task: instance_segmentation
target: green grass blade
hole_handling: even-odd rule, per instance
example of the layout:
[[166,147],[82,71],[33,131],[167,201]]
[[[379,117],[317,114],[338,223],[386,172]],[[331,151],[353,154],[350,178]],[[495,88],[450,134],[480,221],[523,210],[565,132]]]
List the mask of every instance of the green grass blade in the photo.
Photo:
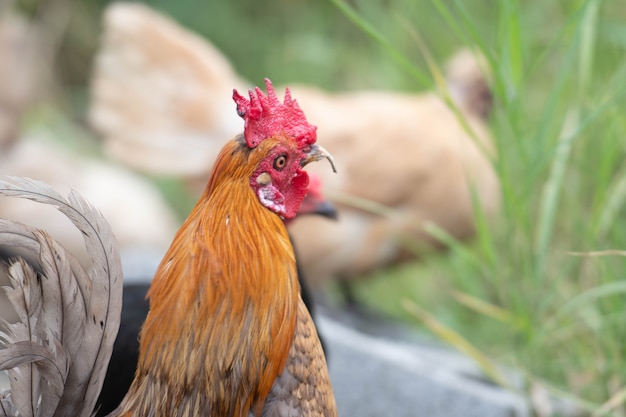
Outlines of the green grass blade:
[[404,299],[403,306],[408,313],[428,327],[435,334],[455,348],[473,360],[488,377],[501,386],[511,389],[513,388],[492,361],[485,356],[481,351],[474,346],[466,339],[456,332],[442,323],[430,314],[411,301]]
[[521,328],[521,326],[510,311],[491,303],[461,292],[456,291],[451,294],[458,302],[468,308],[485,316],[506,324]]
[[484,41],[478,32],[476,23],[474,24],[473,20],[465,5],[466,2],[462,0],[455,0],[455,5],[458,11],[461,18],[462,22],[465,27],[469,37],[462,38],[463,43],[468,44],[476,45],[482,51],[486,51],[489,49]]
[[430,87],[433,83],[428,77],[387,40],[384,35],[362,17],[350,6],[346,2],[339,0],[330,0],[348,19],[384,49],[394,61],[414,77],[419,84],[425,87]]
[[623,387],[614,394],[597,410],[592,414],[592,417],[599,417],[608,415],[611,411],[625,404],[626,402],[626,387]]
[[[540,277],[543,273],[546,256],[551,239],[559,196],[573,143],[578,134],[571,133],[578,122],[581,103],[582,98],[572,108],[566,118],[552,163],[551,171],[548,180],[545,185],[540,211],[536,245],[536,276]],[[580,51],[579,94],[585,91],[591,71],[593,42],[597,12],[597,2],[589,1],[583,14],[580,29],[581,36]]]
[[613,184],[609,185],[607,193],[608,197],[601,210],[597,224],[596,230],[596,234],[599,239],[604,239],[611,228],[616,224],[621,212],[626,204],[626,162],[617,174]]
[[544,187],[539,216],[535,245],[535,253],[536,257],[535,268],[535,273],[537,278],[542,276],[554,225],[554,220],[556,215],[559,197],[570,152],[574,142],[582,132],[621,98],[626,91],[626,85],[593,111],[574,128],[566,123],[555,153],[549,178]]
[[596,31],[599,7],[601,2],[597,0],[589,0],[586,5],[581,23],[580,37],[581,37],[580,45],[579,64],[579,86],[578,90],[581,95],[586,92],[591,79],[594,59],[594,48],[596,37]]
[[504,1],[500,3],[500,16],[499,39],[503,40],[499,49],[502,62],[500,66],[504,81],[507,101],[512,101],[519,93],[523,76],[524,66],[520,24],[519,20],[520,16],[520,9],[517,1]]
[[468,38],[468,35],[464,31],[453,15],[451,11],[447,6],[442,0],[432,0],[432,2],[435,6],[446,23],[448,28],[452,30],[456,37],[461,41],[462,41]]
[[472,252],[467,246],[433,222],[426,222],[423,226],[423,228],[426,232],[449,248],[468,263],[475,267],[480,269],[484,262]]
[[597,286],[583,292],[577,296],[570,299],[545,322],[543,331],[548,333],[559,326],[559,321],[565,317],[574,315],[579,311],[601,299],[626,294],[626,282],[613,282],[606,284]]
[[539,214],[535,246],[536,268],[535,276],[538,278],[542,276],[554,225],[554,221],[556,214],[561,189],[571,149],[579,131],[575,127],[578,123],[578,113],[572,112],[564,122],[563,130],[555,153],[550,174],[548,179],[544,187]]

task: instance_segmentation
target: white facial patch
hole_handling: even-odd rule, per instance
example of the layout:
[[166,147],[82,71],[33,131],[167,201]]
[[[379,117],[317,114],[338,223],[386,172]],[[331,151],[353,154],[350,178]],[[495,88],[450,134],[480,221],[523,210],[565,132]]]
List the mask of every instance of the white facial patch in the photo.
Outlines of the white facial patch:
[[282,216],[285,214],[285,200],[283,196],[271,183],[265,186],[259,187],[257,192],[259,200],[263,206]]

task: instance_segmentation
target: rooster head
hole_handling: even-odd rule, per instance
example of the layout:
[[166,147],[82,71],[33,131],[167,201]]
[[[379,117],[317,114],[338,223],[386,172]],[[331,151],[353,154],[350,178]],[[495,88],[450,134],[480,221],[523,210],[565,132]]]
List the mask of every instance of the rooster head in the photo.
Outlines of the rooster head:
[[289,89],[286,89],[284,102],[280,102],[269,79],[265,79],[267,95],[258,87],[249,91],[249,100],[234,90],[233,99],[237,105],[237,112],[244,120],[244,133],[242,138],[249,149],[262,157],[250,179],[250,184],[262,205],[286,219],[294,218],[307,194],[309,186],[309,176],[303,169],[308,163],[324,159],[328,159],[335,172],[332,156],[323,148],[315,143],[317,138],[316,127],[308,123],[304,114],[290,94]]

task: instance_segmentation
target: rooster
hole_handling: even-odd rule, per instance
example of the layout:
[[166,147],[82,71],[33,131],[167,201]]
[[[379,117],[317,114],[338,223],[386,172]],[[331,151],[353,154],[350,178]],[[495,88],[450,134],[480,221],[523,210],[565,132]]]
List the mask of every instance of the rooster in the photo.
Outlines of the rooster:
[[[149,310],[149,304],[145,298],[150,286],[150,279],[124,285],[121,323],[119,332],[114,344],[111,359],[96,408],[96,417],[104,417],[118,406],[126,394],[133,380],[138,359],[139,347],[138,335]],[[310,181],[309,190],[299,209],[297,217],[313,214],[331,219],[336,219],[337,215],[335,207],[325,199],[321,191],[321,182],[315,175],[310,175]],[[297,251],[294,247],[298,279],[302,299],[315,323],[314,300],[297,262],[298,258]],[[328,354],[324,346],[324,340],[320,334],[320,341],[327,358]],[[292,221],[285,219],[286,225]]]
[[[311,162],[326,159],[334,166],[331,155],[316,143],[316,132],[287,90],[283,104],[277,97],[270,82],[266,79],[267,96],[258,88],[249,92],[249,100],[234,91],[237,112],[244,120],[244,133],[227,143],[219,154],[204,193],[178,232],[156,272],[149,293],[150,310],[141,332],[139,362],[133,383],[121,404],[110,416],[274,416],[284,415],[337,416],[336,406],[321,345],[311,318],[299,294],[294,254],[283,220],[295,216],[307,192],[310,177],[302,168]],[[91,343],[97,342],[98,359],[111,347],[110,336],[79,341],[67,336],[56,342],[57,331],[48,332],[44,327],[38,334],[49,350],[65,361],[55,367],[44,367],[46,379],[38,387],[51,389],[29,405],[36,409],[40,404],[77,407],[61,410],[41,407],[46,415],[85,415],[85,409],[93,410],[95,390],[101,386],[102,365],[108,362],[100,359],[98,371],[65,395],[62,386],[67,369],[84,370],[93,360],[69,364],[62,348],[69,344],[73,354],[78,354]],[[17,372],[12,379],[13,396],[4,396],[0,403],[0,411],[7,410],[4,415],[15,415],[15,409],[29,404],[10,402],[21,397],[34,372]],[[0,363],[5,369],[14,366],[11,356],[21,350],[32,349],[22,361],[41,362],[42,347],[18,344],[0,352]],[[92,302],[79,303],[72,308],[87,310],[85,325],[89,330],[98,331],[106,325],[101,312],[92,314]],[[61,271],[60,278],[73,271],[75,263],[63,263],[63,253],[44,256],[49,271]],[[98,299],[100,284],[72,290],[72,294],[91,294],[92,301]],[[118,277],[103,288],[116,294],[114,301],[119,302],[121,281]],[[111,242],[95,240],[92,229],[82,233],[109,250]],[[61,323],[62,329],[70,335],[79,334],[83,329],[66,328],[70,321]],[[66,299],[58,296],[52,299],[40,297],[48,303]],[[16,325],[14,333],[24,334],[24,326]],[[36,312],[45,318],[49,310],[38,308]],[[21,314],[22,321],[31,325],[28,315]],[[116,308],[103,311],[114,318]],[[35,236],[43,243],[48,242],[44,234]],[[14,275],[25,275],[22,269],[14,268]],[[95,265],[98,273],[103,269],[101,261]],[[36,282],[36,276],[30,272],[30,283]],[[9,343],[17,338],[4,336]],[[53,319],[48,324],[60,327]],[[41,320],[32,323],[41,327]],[[73,214],[80,222],[84,218]]]
[[330,154],[316,144],[316,128],[309,123],[287,90],[284,103],[280,103],[270,82],[266,78],[267,96],[258,88],[251,92],[249,101],[234,91],[238,114],[244,119],[244,134],[227,143],[218,156],[208,184],[201,198],[176,235],[156,273],[149,291],[150,310],[141,331],[138,369],[128,394],[111,416],[156,415],[181,416],[213,415],[217,416],[280,415],[296,409],[302,415],[336,416],[336,408],[323,352],[312,320],[300,297],[294,255],[282,218],[290,219],[295,216],[307,192],[309,177],[302,169],[308,163],[326,158],[333,163]]

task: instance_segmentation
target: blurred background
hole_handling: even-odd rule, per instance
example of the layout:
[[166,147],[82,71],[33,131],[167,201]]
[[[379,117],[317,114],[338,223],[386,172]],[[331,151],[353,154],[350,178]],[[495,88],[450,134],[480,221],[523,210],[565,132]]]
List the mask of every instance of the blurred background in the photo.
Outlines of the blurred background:
[[[489,150],[478,145],[496,176],[498,201],[492,210],[472,210],[472,231],[457,236],[453,228],[427,227],[426,234],[437,243],[425,250],[418,240],[403,242],[410,255],[350,274],[350,295],[360,308],[386,315],[443,340],[475,359],[496,382],[499,378],[487,364],[498,363],[520,370],[529,387],[539,384],[553,394],[568,397],[596,415],[625,415],[626,383],[626,201],[626,3],[614,0],[515,1],[446,0],[324,1],[251,1],[213,2],[161,0],[143,3],[210,43],[224,55],[244,85],[262,85],[265,76],[278,85],[302,84],[330,92],[380,90],[396,94],[436,94],[460,120],[474,117],[464,113],[446,79],[445,63],[460,48],[467,47],[483,58],[480,67],[489,87],[490,112],[482,114],[481,125],[459,122],[474,145],[484,126]],[[103,150],[104,136],[117,129],[113,118],[111,130],[95,129],[90,119],[95,59],[102,45],[103,13],[112,2],[95,0],[1,0],[0,7],[0,172],[53,179],[44,166],[51,162],[50,172],[63,173],[55,183],[77,188],[67,178],[82,179],[86,197],[118,220],[120,233],[127,230],[129,246],[150,246],[160,251],[197,198],[187,179],[172,172],[150,172],[127,166]],[[332,303],[344,303],[342,284],[329,279],[317,288]],[[384,201],[373,209],[363,200],[345,202],[340,203],[382,216],[396,216]],[[93,164],[106,164],[105,180],[87,181],[94,172]],[[428,175],[447,179],[442,167],[432,166]],[[51,147],[55,151],[34,147],[33,137]],[[455,210],[453,202],[436,210]],[[158,206],[152,218],[145,213]],[[159,232],[149,224],[163,224]],[[138,187],[123,191],[126,183]],[[89,190],[101,192],[91,198]]]

